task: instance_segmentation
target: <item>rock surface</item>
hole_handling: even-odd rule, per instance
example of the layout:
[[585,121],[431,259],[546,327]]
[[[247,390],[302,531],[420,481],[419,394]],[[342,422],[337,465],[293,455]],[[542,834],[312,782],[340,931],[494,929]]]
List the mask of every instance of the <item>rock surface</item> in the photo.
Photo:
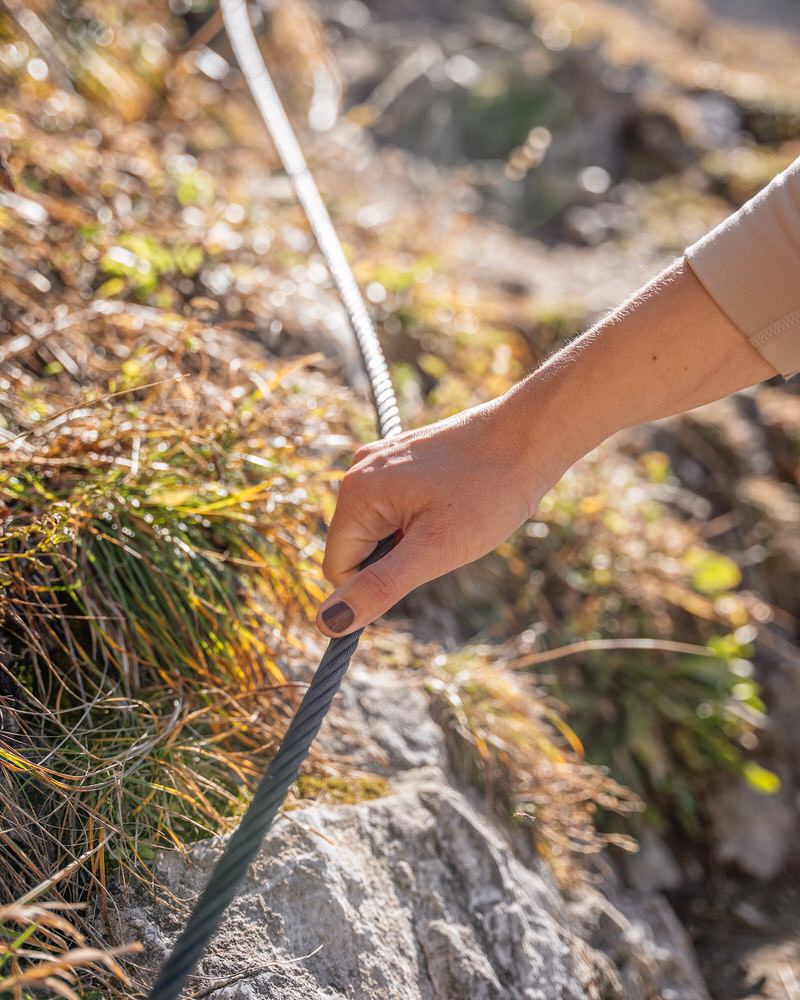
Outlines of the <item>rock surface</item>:
[[[335,1000],[594,1000],[636,1000],[653,997],[708,1000],[688,940],[664,899],[657,895],[627,895],[611,901],[608,892],[586,891],[568,903],[556,887],[545,865],[514,850],[504,829],[483,814],[468,793],[456,787],[447,774],[442,741],[427,712],[426,698],[396,677],[355,671],[346,688],[332,732],[356,725],[383,754],[393,774],[393,792],[385,798],[345,807],[314,806],[282,815],[271,832],[204,961],[196,994],[226,1000]],[[140,895],[123,903],[124,927],[144,942],[150,965],[159,963],[184,920],[177,908]],[[221,848],[217,845],[198,845],[187,859],[167,854],[156,863],[156,878],[180,900],[191,900],[204,884]]]
[[765,795],[747,785],[743,781],[731,779],[724,781],[709,802],[710,815],[716,853],[721,862],[735,864],[745,873],[756,878],[767,880],[775,877],[783,868],[796,844],[796,800],[790,785],[784,778],[781,788],[776,794]]

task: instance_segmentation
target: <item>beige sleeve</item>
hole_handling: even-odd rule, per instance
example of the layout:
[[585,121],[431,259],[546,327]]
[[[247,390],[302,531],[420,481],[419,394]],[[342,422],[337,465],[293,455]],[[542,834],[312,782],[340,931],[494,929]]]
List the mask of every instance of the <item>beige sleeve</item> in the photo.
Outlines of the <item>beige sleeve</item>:
[[686,250],[685,257],[692,270],[719,306],[768,362],[786,377],[800,371],[800,157],[764,189],[716,228]]

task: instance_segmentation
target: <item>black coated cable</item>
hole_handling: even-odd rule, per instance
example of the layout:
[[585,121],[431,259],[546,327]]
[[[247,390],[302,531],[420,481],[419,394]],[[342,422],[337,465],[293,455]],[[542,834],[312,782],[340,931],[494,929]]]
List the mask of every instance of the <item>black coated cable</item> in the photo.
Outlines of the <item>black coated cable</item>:
[[[246,813],[229,840],[170,955],[165,962],[147,1000],[176,1000],[220,923],[289,790],[334,699],[364,629],[352,633],[331,640],[277,752],[255,792]],[[370,385],[381,438],[397,435],[402,429],[390,375],[377,337],[357,285],[331,221],[265,65],[251,27],[244,0],[220,0],[226,31],[244,76],[308,220],[346,310]],[[381,541],[362,565],[362,569],[383,557],[395,545],[395,535]]]

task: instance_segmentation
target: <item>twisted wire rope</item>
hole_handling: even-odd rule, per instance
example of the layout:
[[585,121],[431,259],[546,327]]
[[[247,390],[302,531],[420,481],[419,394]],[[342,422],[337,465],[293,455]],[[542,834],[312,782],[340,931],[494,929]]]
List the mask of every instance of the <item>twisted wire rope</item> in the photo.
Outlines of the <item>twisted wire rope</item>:
[[[177,1000],[224,915],[294,781],[339,688],[364,629],[331,640],[279,748],[256,789],[248,809],[227,844],[148,995],[148,1000]],[[386,439],[402,431],[395,394],[382,349],[343,249],[260,52],[248,16],[244,0],[220,0],[224,23],[233,51],[321,251],[345,309],[370,386],[380,436]],[[396,544],[394,535],[381,541],[362,565],[362,569],[383,557]]]

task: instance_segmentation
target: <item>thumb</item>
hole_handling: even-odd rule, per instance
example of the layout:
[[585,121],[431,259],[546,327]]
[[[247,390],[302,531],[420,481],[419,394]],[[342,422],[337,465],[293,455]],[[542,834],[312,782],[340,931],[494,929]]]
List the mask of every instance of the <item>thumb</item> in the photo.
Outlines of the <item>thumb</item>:
[[321,605],[316,618],[317,627],[325,634],[331,637],[348,634],[374,621],[416,587],[438,575],[432,568],[431,552],[428,546],[421,545],[415,532],[411,529],[392,550],[380,560],[361,570],[340,587]]

